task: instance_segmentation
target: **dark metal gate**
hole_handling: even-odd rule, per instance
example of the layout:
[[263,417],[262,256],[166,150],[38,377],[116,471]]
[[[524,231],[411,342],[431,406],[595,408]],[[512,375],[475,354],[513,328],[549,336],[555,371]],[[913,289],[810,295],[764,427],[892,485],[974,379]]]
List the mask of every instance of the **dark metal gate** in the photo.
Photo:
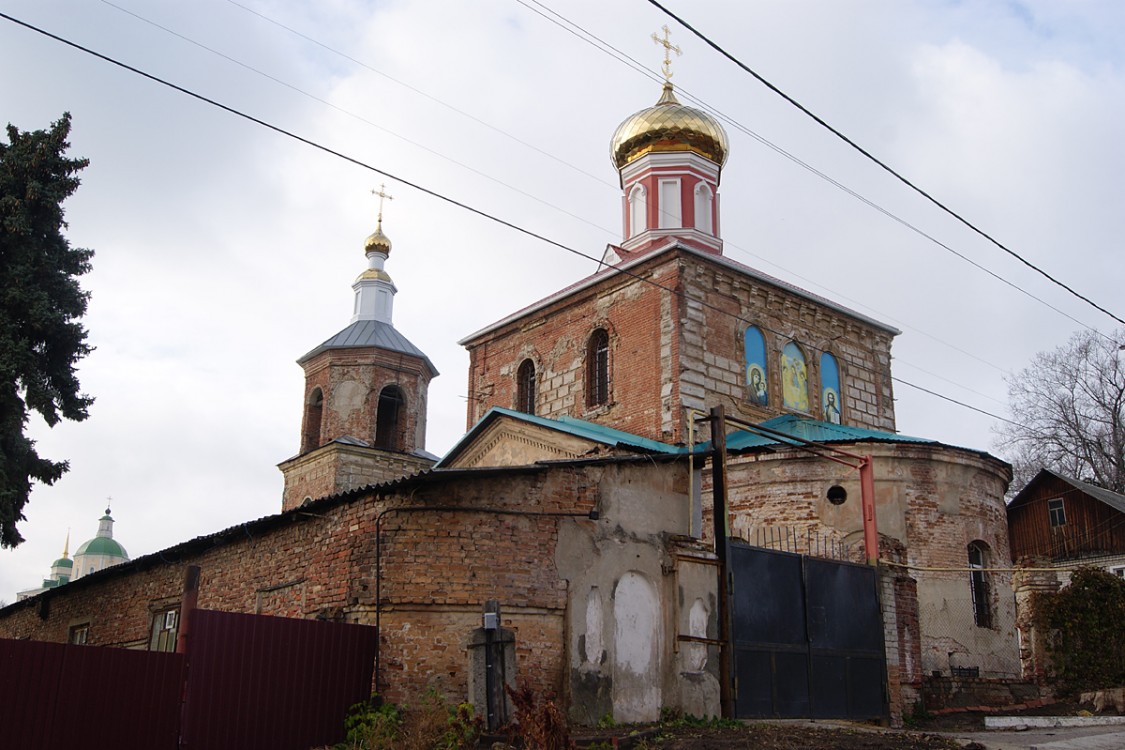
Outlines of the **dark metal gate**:
[[730,546],[730,566],[732,578],[732,634],[737,695],[735,708],[738,718],[787,717],[878,719],[887,717],[884,635],[873,567],[764,549],[734,542]]

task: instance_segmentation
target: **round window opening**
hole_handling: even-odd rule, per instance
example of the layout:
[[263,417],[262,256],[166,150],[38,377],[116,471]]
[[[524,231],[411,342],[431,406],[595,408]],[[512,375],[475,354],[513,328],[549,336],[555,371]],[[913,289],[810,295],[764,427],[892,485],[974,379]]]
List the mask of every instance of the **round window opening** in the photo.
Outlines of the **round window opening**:
[[841,485],[832,485],[827,492],[827,500],[834,505],[841,505],[847,500],[847,492]]

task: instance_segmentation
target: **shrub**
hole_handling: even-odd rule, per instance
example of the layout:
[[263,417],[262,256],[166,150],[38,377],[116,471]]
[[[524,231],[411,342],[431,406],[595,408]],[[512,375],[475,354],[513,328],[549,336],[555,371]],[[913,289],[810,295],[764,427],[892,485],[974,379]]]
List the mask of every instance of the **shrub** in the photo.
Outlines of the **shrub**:
[[474,747],[480,735],[481,723],[473,714],[472,706],[468,704],[451,705],[435,688],[430,688],[412,705],[397,706],[393,704],[376,705],[377,699],[354,705],[345,720],[346,742],[337,746],[336,750],[459,750]]
[[550,698],[540,701],[531,689],[526,686],[515,690],[504,686],[511,699],[515,714],[515,724],[508,727],[507,732],[512,741],[521,740],[523,747],[538,750],[574,750],[575,746],[569,735],[569,728],[565,717],[555,703]]
[[1074,694],[1083,691],[1125,685],[1125,597],[1125,580],[1103,570],[1095,568],[1080,568],[1074,572],[1070,584],[1057,592],[1036,594],[1032,603],[1034,624],[1045,635],[1044,642],[1050,661],[1049,676],[1063,693]]

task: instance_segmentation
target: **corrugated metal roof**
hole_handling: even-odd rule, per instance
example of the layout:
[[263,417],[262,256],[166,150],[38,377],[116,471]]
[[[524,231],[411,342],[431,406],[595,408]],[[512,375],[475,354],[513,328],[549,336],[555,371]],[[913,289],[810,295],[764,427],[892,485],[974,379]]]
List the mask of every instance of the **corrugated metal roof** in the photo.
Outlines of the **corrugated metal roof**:
[[436,469],[442,469],[474,441],[487,426],[500,417],[506,417],[609,446],[629,448],[647,453],[673,455],[688,454],[687,448],[667,444],[603,425],[566,416],[547,418],[501,407],[491,407],[487,413],[475,424],[435,466]]
[[374,320],[361,320],[353,323],[299,359],[299,364],[322,352],[330,349],[372,347],[411,355],[422,359],[431,371],[431,376],[438,376],[438,372],[426,355],[390,324]]
[[[783,415],[760,423],[765,427],[804,440],[815,442],[873,442],[937,444],[938,441],[859,427],[835,424],[793,415]],[[763,436],[744,430],[729,433],[726,439],[728,450],[739,451],[787,444],[782,440]]]
[[1074,478],[1063,475],[1045,468],[1014,497],[1010,507],[1016,506],[1022,499],[1024,495],[1044,474],[1052,476],[1120,512],[1125,514],[1125,495],[1120,494]]

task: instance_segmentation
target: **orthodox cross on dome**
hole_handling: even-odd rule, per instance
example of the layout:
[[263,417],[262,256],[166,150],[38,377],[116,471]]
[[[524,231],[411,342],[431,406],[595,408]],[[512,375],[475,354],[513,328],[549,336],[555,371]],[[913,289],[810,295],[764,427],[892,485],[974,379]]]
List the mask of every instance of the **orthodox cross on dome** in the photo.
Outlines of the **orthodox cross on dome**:
[[384,200],[393,200],[394,197],[385,192],[385,184],[381,184],[378,191],[372,189],[371,193],[379,197],[379,208],[377,218],[377,224],[381,226],[382,215],[383,211]]
[[679,47],[671,44],[670,39],[670,31],[667,25],[661,26],[665,36],[661,39],[655,32],[651,36],[652,40],[657,44],[663,47],[665,51],[662,66],[662,72],[666,81],[670,83],[673,74],[671,70],[671,60],[670,56],[671,52],[675,52],[677,56],[681,56],[682,52]]

